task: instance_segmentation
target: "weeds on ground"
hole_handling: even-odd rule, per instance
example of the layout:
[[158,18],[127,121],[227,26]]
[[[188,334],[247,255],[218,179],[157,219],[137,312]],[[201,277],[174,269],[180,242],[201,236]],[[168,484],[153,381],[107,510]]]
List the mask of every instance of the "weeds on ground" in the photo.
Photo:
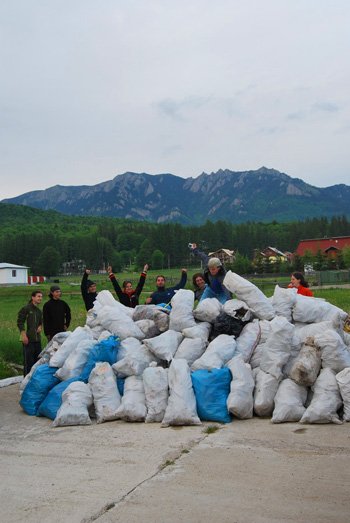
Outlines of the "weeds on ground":
[[219,427],[214,425],[210,425],[204,429],[203,432],[207,434],[212,434],[219,430]]

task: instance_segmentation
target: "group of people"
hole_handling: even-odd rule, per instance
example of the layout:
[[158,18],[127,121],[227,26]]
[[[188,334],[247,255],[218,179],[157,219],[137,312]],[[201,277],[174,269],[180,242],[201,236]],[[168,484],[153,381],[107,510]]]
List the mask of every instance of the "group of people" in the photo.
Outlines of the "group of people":
[[[38,290],[33,291],[29,303],[19,311],[17,322],[23,347],[24,361],[24,375],[26,375],[37,360],[41,350],[41,333],[43,329],[48,341],[56,334],[68,330],[71,320],[71,312],[68,304],[61,299],[61,291],[58,285],[53,285],[50,289],[49,300],[44,304],[42,313],[39,307],[43,296],[42,292]],[[224,284],[226,270],[219,258],[210,256],[199,250],[196,243],[191,243],[189,246],[193,254],[201,260],[204,268],[203,272],[194,274],[192,279],[196,301],[201,301],[207,298],[217,298],[222,304],[231,298],[231,294]],[[135,308],[139,303],[141,293],[145,283],[149,266],[145,263],[135,290],[131,280],[126,280],[120,285],[110,266],[106,269],[120,303],[126,306]],[[171,300],[177,290],[185,288],[187,281],[187,269],[183,268],[181,272],[181,278],[177,285],[170,287],[166,287],[166,278],[162,275],[156,276],[156,289],[150,296],[146,298],[145,303],[169,308]],[[97,287],[95,282],[89,279],[91,269],[86,269],[83,275],[81,283],[81,293],[87,312],[92,308],[97,296]],[[294,272],[291,276],[289,287],[297,288],[297,293],[307,296],[314,296],[302,273]]]

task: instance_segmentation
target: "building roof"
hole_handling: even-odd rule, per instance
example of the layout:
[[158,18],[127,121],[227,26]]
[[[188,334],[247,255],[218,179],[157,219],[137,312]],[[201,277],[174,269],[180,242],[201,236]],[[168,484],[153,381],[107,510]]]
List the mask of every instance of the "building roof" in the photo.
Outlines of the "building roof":
[[340,237],[335,237],[321,238],[301,240],[297,248],[296,252],[299,256],[303,256],[307,250],[313,254],[317,254],[318,251],[324,252],[330,249],[330,248],[340,250],[346,247],[350,247],[350,236],[342,236]]
[[27,269],[30,267],[25,266],[17,265],[9,263],[3,262],[1,262],[0,265],[0,269],[10,268],[11,269]]
[[227,255],[229,256],[233,256],[234,255],[234,251],[232,250],[221,248],[213,252],[210,252],[208,253],[209,255],[210,256],[214,254],[219,252],[223,252]]

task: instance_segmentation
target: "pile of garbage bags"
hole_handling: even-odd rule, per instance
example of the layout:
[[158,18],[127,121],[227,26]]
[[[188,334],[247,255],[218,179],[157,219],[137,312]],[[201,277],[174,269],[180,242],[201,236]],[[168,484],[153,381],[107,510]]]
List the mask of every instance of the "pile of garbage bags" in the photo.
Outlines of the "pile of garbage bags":
[[227,423],[235,418],[270,417],[273,423],[291,422],[310,423],[340,423],[350,420],[350,336],[342,329],[348,313],[321,299],[298,295],[295,289],[283,289],[276,285],[273,296],[269,299],[252,283],[229,270],[223,283],[236,297],[222,304],[215,298],[204,299],[194,308],[194,293],[190,290],[180,289],[172,299],[170,312],[153,305],[139,305],[134,309],[123,306],[107,291],[101,291],[87,316],[86,325],[72,331],[57,334],[44,349],[39,360],[22,382],[20,403],[24,411],[30,415],[45,416],[53,420],[53,426],[82,425],[117,420],[137,422],[158,422],[165,427],[172,425],[197,425],[204,421]]

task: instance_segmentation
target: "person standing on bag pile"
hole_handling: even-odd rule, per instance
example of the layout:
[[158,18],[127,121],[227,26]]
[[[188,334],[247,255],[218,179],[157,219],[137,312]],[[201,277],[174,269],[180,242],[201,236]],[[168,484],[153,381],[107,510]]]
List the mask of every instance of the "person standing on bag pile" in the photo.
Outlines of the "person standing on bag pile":
[[94,301],[95,301],[97,296],[96,287],[96,283],[88,279],[89,274],[90,276],[91,270],[86,268],[81,282],[81,292],[85,305],[87,311],[93,308]]
[[175,294],[177,290],[182,289],[185,287],[187,280],[187,269],[182,268],[181,273],[181,278],[178,284],[172,287],[168,288],[165,287],[166,279],[164,275],[158,275],[156,278],[156,284],[157,290],[152,293],[150,297],[147,298],[145,303],[147,304],[162,305],[160,304],[168,305],[172,298]]
[[308,283],[301,272],[293,272],[291,276],[291,281],[289,285],[287,286],[290,288],[295,288],[297,289],[297,293],[302,295],[307,296],[313,297],[313,292],[309,289],[309,285]]
[[17,320],[17,326],[20,332],[20,340],[23,345],[24,371],[24,376],[26,376],[30,371],[32,367],[38,360],[41,349],[42,312],[38,306],[41,303],[43,295],[40,290],[34,290],[31,295],[31,299],[27,305],[19,310]]
[[43,306],[43,314],[44,332],[49,342],[55,334],[66,331],[69,327],[71,320],[71,310],[67,303],[61,299],[62,292],[59,286],[55,285],[50,287],[49,299]]
[[215,257],[211,257],[205,253],[199,250],[196,243],[190,243],[189,247],[193,253],[195,255],[201,259],[205,267],[204,272],[204,280],[208,284],[199,300],[201,301],[207,298],[217,298],[222,303],[224,303],[231,298],[231,293],[224,287],[223,283],[226,273],[226,271],[220,259]]
[[122,284],[122,289],[120,286],[112,271],[112,267],[110,266],[107,267],[107,271],[110,279],[113,285],[115,291],[119,299],[120,303],[128,307],[135,308],[139,303],[139,298],[143,288],[146,278],[149,265],[145,264],[142,272],[140,276],[139,281],[135,289],[132,288],[132,282],[129,280],[125,280]]

